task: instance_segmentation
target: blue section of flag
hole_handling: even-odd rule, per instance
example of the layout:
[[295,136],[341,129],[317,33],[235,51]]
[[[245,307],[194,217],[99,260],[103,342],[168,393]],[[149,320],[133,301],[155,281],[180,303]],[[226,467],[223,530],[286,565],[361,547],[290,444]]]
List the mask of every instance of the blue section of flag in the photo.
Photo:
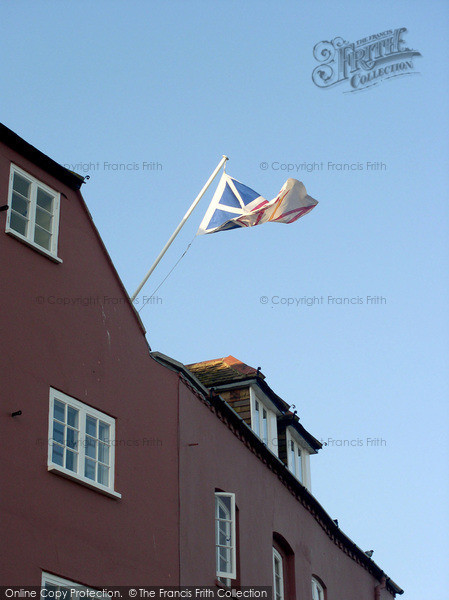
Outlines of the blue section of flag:
[[241,205],[238,199],[235,195],[235,194],[231,189],[227,182],[222,196],[220,200],[220,205],[223,205],[237,208],[241,208]]
[[237,190],[238,191],[245,206],[260,196],[261,195],[250,188],[234,179],[233,178],[233,182]]
[[232,219],[240,215],[235,215],[237,214],[217,209],[214,213],[208,225],[208,229],[218,227],[227,221]]
[[221,231],[225,231],[242,227],[242,225],[240,224],[230,222],[226,225],[224,225],[221,229]]

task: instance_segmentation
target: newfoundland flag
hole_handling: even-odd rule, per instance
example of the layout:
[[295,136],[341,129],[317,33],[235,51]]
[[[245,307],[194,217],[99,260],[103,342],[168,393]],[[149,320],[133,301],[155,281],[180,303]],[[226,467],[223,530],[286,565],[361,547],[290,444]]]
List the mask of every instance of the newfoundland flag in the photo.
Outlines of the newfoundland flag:
[[318,202],[307,194],[305,187],[302,182],[291,178],[286,181],[276,198],[269,201],[250,188],[228,175],[224,171],[209,207],[198,230],[197,235],[218,232],[243,227],[250,227],[267,222],[292,223],[312,210]]

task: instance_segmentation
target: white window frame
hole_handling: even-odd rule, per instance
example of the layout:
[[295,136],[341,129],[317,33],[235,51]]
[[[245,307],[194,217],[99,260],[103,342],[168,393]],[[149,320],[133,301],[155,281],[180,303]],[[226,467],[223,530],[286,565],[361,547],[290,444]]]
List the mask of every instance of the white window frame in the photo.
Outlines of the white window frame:
[[[8,197],[8,209],[6,221],[6,233],[13,235],[43,254],[49,257],[56,262],[63,262],[57,255],[59,226],[60,204],[60,193],[59,193],[11,162]],[[12,208],[13,182],[15,172],[26,180],[31,184],[29,201],[30,203],[30,211],[26,236],[10,227]],[[51,237],[51,246],[50,251],[34,241],[36,222],[37,192],[39,188],[54,197],[54,202]]]
[[88,588],[72,581],[63,578],[46,572],[42,571],[41,588],[45,588],[45,585],[48,584],[55,587],[67,589],[67,594],[60,595],[61,600],[70,600],[72,597],[70,590],[75,589],[79,591],[83,590],[90,590],[94,588]]
[[[50,388],[49,409],[48,446],[48,471],[54,471],[59,473],[70,479],[80,482],[87,486],[100,491],[108,495],[121,498],[121,494],[114,491],[115,465],[115,419],[53,388]],[[73,471],[52,461],[54,406],[55,400],[58,400],[79,411],[78,420],[79,433],[78,450],[77,471]],[[109,482],[108,486],[102,484],[89,478],[84,475],[84,469],[86,454],[86,417],[89,416],[102,421],[110,426],[109,451]]]
[[[273,546],[272,550],[273,556],[273,600],[284,600],[285,596],[284,577],[284,563],[282,555]],[[280,592],[281,593],[277,594],[276,589],[276,561],[280,566],[280,572],[279,576],[280,588]]]
[[[92,592],[95,594],[89,594],[90,598],[98,599],[105,598],[111,598],[105,591],[85,586],[52,574],[42,571],[41,585],[41,589],[45,588],[46,584],[59,588],[58,591],[61,591],[60,600],[71,600],[80,597],[83,592],[82,597],[85,597],[85,592]],[[43,596],[41,591],[41,599],[49,596]],[[66,593],[62,592],[66,589]]]
[[314,577],[312,577],[312,600],[325,600],[325,596],[324,589],[320,582]]
[[[250,387],[251,428],[256,434],[277,457],[278,455],[278,445],[277,422],[277,418],[276,414],[259,395]],[[264,437],[264,426],[266,422],[267,435]],[[264,411],[266,414],[266,419],[264,419]]]
[[[292,435],[291,428],[287,426],[286,433],[287,457],[287,464],[288,468],[297,479],[310,491],[311,489],[310,464],[310,452]],[[291,462],[291,456],[290,452],[292,441],[295,447],[296,469],[296,473]],[[301,477],[298,476],[299,471],[298,466],[298,448],[301,455]]]
[[[215,544],[216,566],[216,576],[226,585],[230,585],[230,582],[225,580],[236,579],[237,575],[236,556],[236,518],[235,493],[215,492]],[[225,571],[221,571],[219,567],[219,548],[220,548],[218,536],[219,529],[218,506],[222,498],[230,498],[230,527],[231,537],[227,546],[231,551],[231,562],[229,570]]]

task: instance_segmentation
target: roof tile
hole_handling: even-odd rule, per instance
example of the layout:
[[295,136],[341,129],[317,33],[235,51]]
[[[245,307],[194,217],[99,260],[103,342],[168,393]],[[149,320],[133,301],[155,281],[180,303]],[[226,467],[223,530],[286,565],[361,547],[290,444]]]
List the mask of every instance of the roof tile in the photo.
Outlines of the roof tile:
[[242,381],[254,378],[258,375],[260,378],[265,379],[265,376],[258,370],[244,363],[230,355],[227,357],[190,364],[186,366],[199,380],[202,384],[209,388],[215,386]]

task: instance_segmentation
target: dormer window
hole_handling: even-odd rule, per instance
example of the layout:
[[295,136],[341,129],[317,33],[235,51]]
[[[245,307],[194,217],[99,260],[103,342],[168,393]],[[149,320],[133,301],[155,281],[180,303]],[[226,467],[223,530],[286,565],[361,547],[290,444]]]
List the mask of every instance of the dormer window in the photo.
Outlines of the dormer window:
[[278,454],[277,416],[272,406],[270,408],[268,400],[262,400],[260,396],[251,388],[250,396],[251,398],[251,427],[255,433],[259,436],[264,443],[273,453]]
[[11,165],[8,203],[9,207],[6,224],[6,232],[12,234],[41,252],[50,256],[57,260],[57,245],[59,222],[59,214],[60,194],[24,171],[15,165]]
[[306,447],[304,441],[294,428],[290,427],[287,427],[286,434],[287,456],[287,464],[288,468],[292,473],[306,488],[311,489],[310,472],[310,454]]

